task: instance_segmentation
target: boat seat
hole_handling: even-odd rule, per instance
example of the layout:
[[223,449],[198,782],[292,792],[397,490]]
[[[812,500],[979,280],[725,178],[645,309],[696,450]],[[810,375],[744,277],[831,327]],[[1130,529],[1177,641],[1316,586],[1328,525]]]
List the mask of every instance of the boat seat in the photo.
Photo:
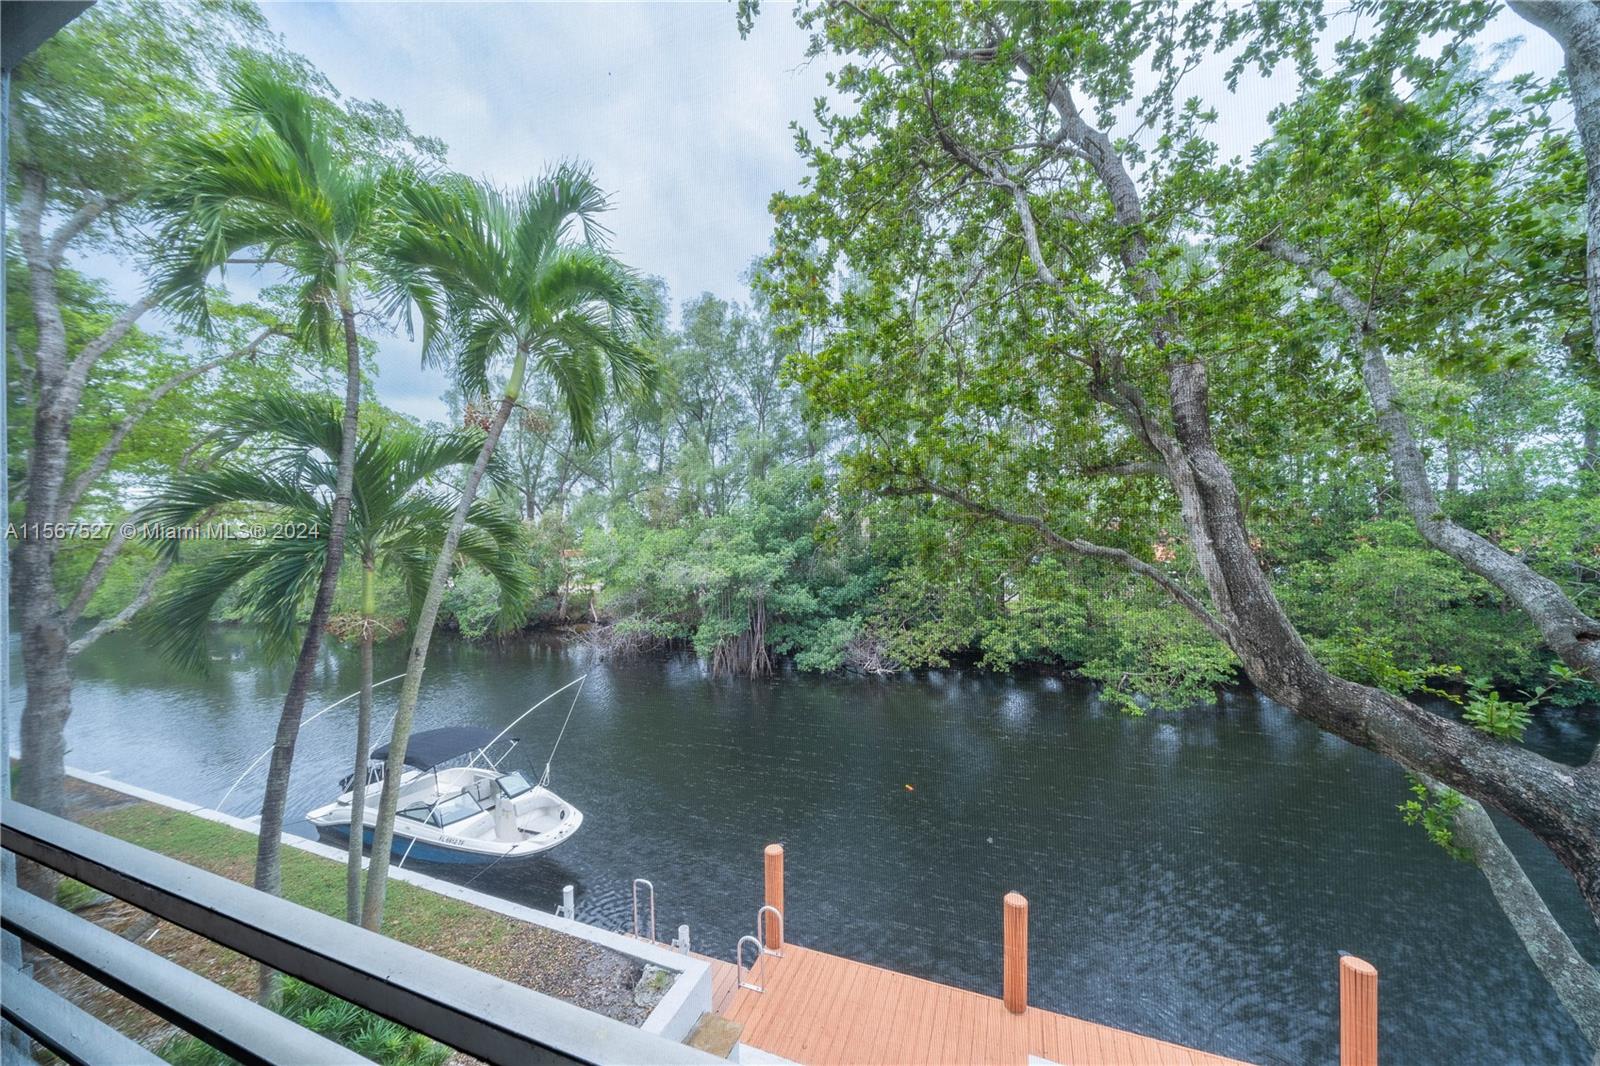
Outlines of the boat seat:
[[518,825],[518,817],[511,803],[503,803],[496,806],[493,811],[493,838],[499,841],[509,843],[519,841],[524,837]]

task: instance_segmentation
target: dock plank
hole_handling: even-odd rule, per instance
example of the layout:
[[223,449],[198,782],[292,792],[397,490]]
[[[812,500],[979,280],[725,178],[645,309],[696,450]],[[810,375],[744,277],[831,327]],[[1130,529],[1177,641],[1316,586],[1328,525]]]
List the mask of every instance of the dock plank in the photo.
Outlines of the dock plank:
[[934,1027],[936,1011],[940,994],[940,987],[931,983],[922,989],[917,1012],[912,1022],[912,1028],[905,1045],[907,1060],[914,1062],[924,1062],[927,1058],[927,1051],[930,1034]]
[[766,989],[764,993],[738,987],[736,967],[719,959],[713,962],[714,1012],[741,1027],[741,1042],[805,1066],[966,1066],[977,1063],[1024,1066],[1030,1054],[1069,1066],[1241,1066],[1235,1060],[1030,1006],[1022,1015],[1011,1014],[997,998],[801,947],[789,941],[782,957],[762,956],[754,979]]
[[870,972],[868,967],[849,967],[841,989],[843,1003],[838,1011],[822,1022],[824,1036],[819,1044],[816,1061],[821,1066],[842,1063],[849,1032],[859,1016],[869,1008],[861,994],[864,978]]
[[942,1035],[950,1021],[950,1014],[954,1000],[954,990],[946,986],[939,986],[934,995],[935,1005],[932,1025],[924,1040],[920,1042],[919,1051],[920,1062],[935,1063],[941,1061],[942,1043]]

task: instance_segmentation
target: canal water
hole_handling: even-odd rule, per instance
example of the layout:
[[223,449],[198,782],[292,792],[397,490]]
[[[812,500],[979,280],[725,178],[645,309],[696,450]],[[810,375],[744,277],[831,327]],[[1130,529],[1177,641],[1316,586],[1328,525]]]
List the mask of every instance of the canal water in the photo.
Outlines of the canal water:
[[[1336,1059],[1336,954],[1352,951],[1380,968],[1382,1044],[1388,1064],[1583,1062],[1582,1041],[1518,944],[1474,867],[1452,860],[1396,814],[1408,783],[1389,762],[1324,735],[1258,695],[1240,691],[1182,713],[1128,718],[1073,682],[944,672],[884,680],[791,675],[761,682],[707,678],[691,657],[598,663],[588,651],[542,641],[480,646],[441,638],[430,662],[417,728],[466,723],[498,728],[554,688],[590,671],[552,770],[552,787],[586,813],[581,832],[550,854],[519,866],[421,868],[550,911],[568,882],[576,886],[579,918],[618,930],[630,927],[632,877],[654,881],[661,939],[688,923],[696,949],[728,959],[761,904],[761,847],[776,840],[786,847],[786,926],[797,943],[995,995],[1000,992],[1001,895],[1017,889],[1030,899],[1031,1001],[1057,1011],[1260,1063],[1324,1063]],[[248,632],[218,631],[209,677],[180,676],[129,635],[107,637],[79,659],[69,763],[209,806],[270,742],[289,666],[258,664]],[[296,760],[290,808],[297,815],[329,798],[351,761],[353,702],[305,729]],[[1562,869],[1518,827],[1501,827],[1589,958],[1600,958],[1600,939]],[[1594,709],[1541,715],[1529,741],[1556,759],[1581,762],[1600,740],[1600,714]],[[521,724],[511,765],[538,773],[568,708],[562,695]],[[325,653],[310,712],[357,686],[356,655],[338,647]],[[256,813],[264,774],[257,772],[227,802],[232,814]],[[404,649],[399,642],[378,651],[379,678],[401,671]],[[378,698],[379,729],[393,709],[394,685]]]

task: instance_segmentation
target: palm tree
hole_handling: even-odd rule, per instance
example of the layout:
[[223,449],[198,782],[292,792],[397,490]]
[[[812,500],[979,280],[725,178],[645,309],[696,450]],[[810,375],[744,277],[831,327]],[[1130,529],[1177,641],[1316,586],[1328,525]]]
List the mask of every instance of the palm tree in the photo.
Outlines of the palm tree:
[[396,303],[419,309],[422,318],[424,359],[451,363],[466,396],[488,398],[492,368],[505,359],[510,365],[492,412],[479,412],[487,435],[467,480],[416,620],[387,759],[361,919],[368,929],[380,929],[400,777],[430,640],[459,536],[484,472],[523,387],[530,364],[550,377],[562,397],[578,441],[588,442],[608,389],[641,389],[654,383],[654,362],[636,343],[651,321],[651,295],[636,275],[605,251],[599,217],[609,205],[586,168],[564,163],[525,187],[509,191],[457,177],[436,183],[408,185],[402,196],[403,223],[389,250]]
[[[153,198],[156,209],[174,221],[162,231],[158,291],[172,310],[203,328],[209,325],[207,280],[213,270],[231,263],[271,265],[297,286],[297,332],[302,341],[320,351],[333,349],[336,326],[342,334],[346,368],[344,405],[323,567],[293,677],[281,711],[262,809],[255,878],[256,888],[277,894],[280,883],[280,844],[291,762],[310,679],[330,610],[344,551],[356,444],[360,386],[360,350],[355,293],[367,271],[396,176],[390,167],[351,160],[339,151],[331,117],[311,97],[265,66],[245,65],[228,82],[231,115],[218,129],[183,138],[174,146],[169,167],[156,183]],[[263,982],[263,999],[271,996],[271,980]]]
[[[360,921],[362,836],[365,766],[370,744],[374,644],[379,626],[376,597],[378,572],[397,572],[415,607],[420,605],[432,567],[455,510],[454,493],[433,483],[443,471],[471,463],[481,450],[482,432],[427,433],[373,427],[360,433],[355,453],[346,556],[360,567],[360,608],[355,627],[361,651],[351,839],[347,869],[347,918]],[[245,508],[250,514],[273,513],[275,526],[323,528],[331,521],[330,502],[338,476],[330,460],[342,446],[342,423],[336,406],[315,398],[284,394],[254,398],[225,412],[224,446],[231,450],[247,442],[261,449],[260,457],[248,463],[231,463],[174,480],[144,512],[145,520],[166,525],[187,526],[209,513]],[[320,580],[330,546],[318,536],[232,542],[228,549],[200,564],[147,611],[144,624],[158,645],[178,662],[197,668],[205,662],[206,628],[222,599],[232,591],[247,617],[259,626],[270,649],[292,649],[302,604]],[[481,500],[473,504],[460,537],[459,556],[485,570],[497,582],[503,625],[520,623],[529,590],[522,528],[515,513]]]

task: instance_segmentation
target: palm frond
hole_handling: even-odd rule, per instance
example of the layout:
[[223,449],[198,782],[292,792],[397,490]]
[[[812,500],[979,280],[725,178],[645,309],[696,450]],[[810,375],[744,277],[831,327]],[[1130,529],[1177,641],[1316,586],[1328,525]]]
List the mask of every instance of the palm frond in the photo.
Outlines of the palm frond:
[[203,669],[208,661],[205,636],[218,604],[226,595],[283,548],[286,541],[264,541],[239,545],[183,573],[180,581],[141,612],[136,627],[167,659],[186,669]]
[[[528,186],[511,192],[456,176],[406,185],[404,217],[390,246],[392,300],[421,313],[424,330],[424,362],[435,364],[448,358],[463,392],[472,397],[489,395],[496,364],[526,351],[557,385],[580,443],[589,441],[608,390],[645,392],[654,386],[656,365],[638,343],[655,322],[655,306],[648,287],[600,247],[604,233],[598,220],[609,204],[586,166],[567,161]],[[582,225],[584,243],[575,243],[568,232],[574,223]]]
[[220,421],[225,425],[221,437],[229,445],[236,446],[249,439],[258,438],[273,447],[301,450],[319,450],[330,457],[338,454],[342,441],[342,403],[331,398],[286,391],[277,391],[235,400],[222,408]]
[[599,222],[599,217],[610,208],[608,197],[595,181],[589,166],[575,161],[563,161],[535,180],[523,193],[524,203],[519,213],[517,246],[519,250],[541,249],[563,241],[569,223],[576,220],[582,228],[585,243],[602,249],[610,232]]
[[482,528],[469,527],[464,529],[458,545],[458,553],[463,561],[476,565],[494,580],[499,595],[498,628],[502,631],[514,629],[525,620],[527,608],[532,595],[531,571],[521,555],[503,547]]
[[263,643],[271,654],[283,654],[293,649],[298,643],[301,610],[314,593],[319,582],[327,552],[326,537],[310,538],[286,538],[268,541],[276,550],[265,555],[240,586],[239,606],[261,630]]
[[226,89],[231,109],[237,113],[262,120],[288,150],[309,187],[325,187],[335,169],[335,152],[323,128],[311,97],[268,63],[246,61],[238,65],[226,79]]

